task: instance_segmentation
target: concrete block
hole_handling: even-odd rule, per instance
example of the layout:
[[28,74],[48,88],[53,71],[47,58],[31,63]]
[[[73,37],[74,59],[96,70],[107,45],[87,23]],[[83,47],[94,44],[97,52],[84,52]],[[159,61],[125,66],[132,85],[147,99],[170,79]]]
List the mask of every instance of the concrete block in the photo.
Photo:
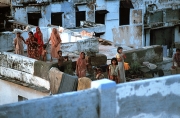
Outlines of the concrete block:
[[59,71],[60,70],[54,67],[52,67],[49,71],[49,75],[50,85],[50,89],[52,94],[57,94],[59,89],[60,84],[62,79],[63,72]]
[[83,78],[78,78],[78,85],[77,90],[79,91],[80,90],[84,90],[90,88],[91,88],[91,79],[90,79],[86,77],[81,77]]
[[107,79],[100,79],[102,80],[92,81],[91,84],[91,88],[97,88],[99,92],[99,106],[100,104],[99,118],[115,118],[116,108],[115,102],[116,100],[116,91],[115,93],[116,84],[115,82]]
[[77,46],[78,52],[86,52],[84,53],[91,52],[97,52],[95,53],[99,52],[99,42],[97,38],[90,38],[86,39],[77,41]]
[[126,57],[125,62],[128,62],[130,64],[134,61],[139,62],[141,65],[143,61],[144,62],[148,62],[153,63],[162,62],[163,60],[163,50],[162,46],[156,45],[152,46],[149,46],[141,48],[128,51],[124,51],[125,54],[127,58]]
[[13,50],[13,39],[15,38],[15,34],[11,32],[4,32],[0,33],[0,43],[1,41],[0,46],[0,51],[6,51]]
[[36,76],[34,76],[28,73],[16,70],[9,68],[4,67],[0,67],[0,75],[10,78],[14,79],[18,81],[19,81],[32,85],[36,86],[42,88],[40,87],[47,89],[45,90],[50,90],[50,85],[49,81],[46,80]]
[[0,66],[13,69],[20,71],[22,71],[30,74],[34,74],[34,64],[36,60],[37,62],[37,60],[23,56],[11,53],[12,52],[2,52],[0,55]]
[[106,65],[107,61],[107,56],[103,54],[96,54],[96,56],[87,56],[86,59],[90,61],[92,66],[95,66]]

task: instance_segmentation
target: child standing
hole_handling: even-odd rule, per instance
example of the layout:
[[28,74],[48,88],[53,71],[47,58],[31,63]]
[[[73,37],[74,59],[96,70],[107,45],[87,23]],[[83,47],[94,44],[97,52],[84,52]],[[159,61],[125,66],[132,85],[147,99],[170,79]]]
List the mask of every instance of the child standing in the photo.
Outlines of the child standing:
[[48,46],[44,45],[43,44],[43,48],[41,56],[42,60],[42,61],[46,61],[46,57],[47,53],[46,48]]
[[16,34],[16,38],[14,39],[15,51],[16,54],[23,55],[24,54],[24,50],[23,43],[25,43],[25,41],[23,37],[21,36],[21,32],[18,32],[17,30]]
[[118,47],[117,50],[116,58],[118,62],[118,64],[120,71],[120,77],[121,81],[120,79],[121,82],[126,82],[125,73],[124,64],[124,60],[126,57],[124,53],[123,52],[123,48],[122,47]]
[[109,79],[115,81],[116,83],[120,83],[120,78],[119,80],[120,74],[120,72],[117,59],[116,58],[112,58],[111,60],[111,64],[109,66],[109,72],[108,76],[109,74]]
[[82,52],[81,51],[80,56],[77,61],[76,64],[76,73],[79,78],[84,77],[86,76],[87,66],[88,64],[85,58],[85,54],[86,53]]
[[58,69],[63,72],[64,72],[64,68],[63,63],[65,60],[63,56],[62,55],[62,51],[60,49],[58,52]]

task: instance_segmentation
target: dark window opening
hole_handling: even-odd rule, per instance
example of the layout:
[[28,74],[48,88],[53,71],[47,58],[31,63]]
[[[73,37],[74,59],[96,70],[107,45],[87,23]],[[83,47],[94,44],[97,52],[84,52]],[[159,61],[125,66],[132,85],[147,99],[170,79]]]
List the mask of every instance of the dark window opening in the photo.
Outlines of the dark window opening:
[[124,1],[120,1],[120,6],[119,10],[120,16],[119,14],[120,19],[119,17],[120,21],[119,19],[119,25],[129,25],[130,15],[130,9],[133,8],[134,8],[130,0],[122,0]]
[[84,11],[76,11],[76,27],[79,27],[80,25],[80,21],[85,21],[86,19],[86,12]]
[[100,33],[93,32],[95,33],[93,34],[97,37],[99,37],[104,34],[104,32]]
[[98,10],[100,11],[95,11],[95,23],[104,24],[105,24],[105,16],[107,12],[108,14],[108,11],[106,10]]
[[33,13],[28,13],[28,24],[34,25],[37,26],[39,25],[39,18],[41,18],[41,13],[40,12],[34,13],[36,12],[31,12]]
[[51,13],[51,24],[53,25],[62,26],[62,20],[63,16],[62,18],[63,12],[58,12],[56,13]]
[[22,96],[19,96],[18,94],[18,101],[21,101],[28,100],[28,99]]

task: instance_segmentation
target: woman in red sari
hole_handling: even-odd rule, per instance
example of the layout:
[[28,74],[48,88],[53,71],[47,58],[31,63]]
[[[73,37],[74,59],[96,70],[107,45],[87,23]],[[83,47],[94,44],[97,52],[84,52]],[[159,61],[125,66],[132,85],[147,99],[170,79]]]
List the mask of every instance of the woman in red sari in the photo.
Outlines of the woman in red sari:
[[37,40],[38,46],[39,60],[42,53],[44,43],[43,40],[43,35],[39,27],[36,27],[36,33],[35,31],[34,36]]
[[37,39],[34,37],[33,32],[29,31],[31,32],[28,33],[29,37],[26,41],[27,47],[27,53],[29,58],[39,59],[38,46]]

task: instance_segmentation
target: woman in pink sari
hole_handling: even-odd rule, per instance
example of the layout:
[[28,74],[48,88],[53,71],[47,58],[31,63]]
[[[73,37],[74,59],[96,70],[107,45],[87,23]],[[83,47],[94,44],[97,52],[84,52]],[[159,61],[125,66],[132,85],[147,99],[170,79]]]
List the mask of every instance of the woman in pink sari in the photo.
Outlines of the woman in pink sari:
[[86,59],[85,58],[85,53],[83,52],[81,52],[79,57],[76,63],[76,73],[79,78],[84,77],[86,77],[87,66],[88,64]]
[[[36,27],[36,33],[35,31],[34,36],[37,40],[38,46],[38,50],[39,56],[41,56],[43,48],[44,43],[43,40],[43,35],[39,27]],[[40,60],[40,57],[39,58]]]
[[52,62],[52,58],[58,58],[58,53],[56,53],[60,50],[60,46],[61,40],[60,36],[56,28],[53,28],[52,31],[49,41],[51,41],[51,60]]

